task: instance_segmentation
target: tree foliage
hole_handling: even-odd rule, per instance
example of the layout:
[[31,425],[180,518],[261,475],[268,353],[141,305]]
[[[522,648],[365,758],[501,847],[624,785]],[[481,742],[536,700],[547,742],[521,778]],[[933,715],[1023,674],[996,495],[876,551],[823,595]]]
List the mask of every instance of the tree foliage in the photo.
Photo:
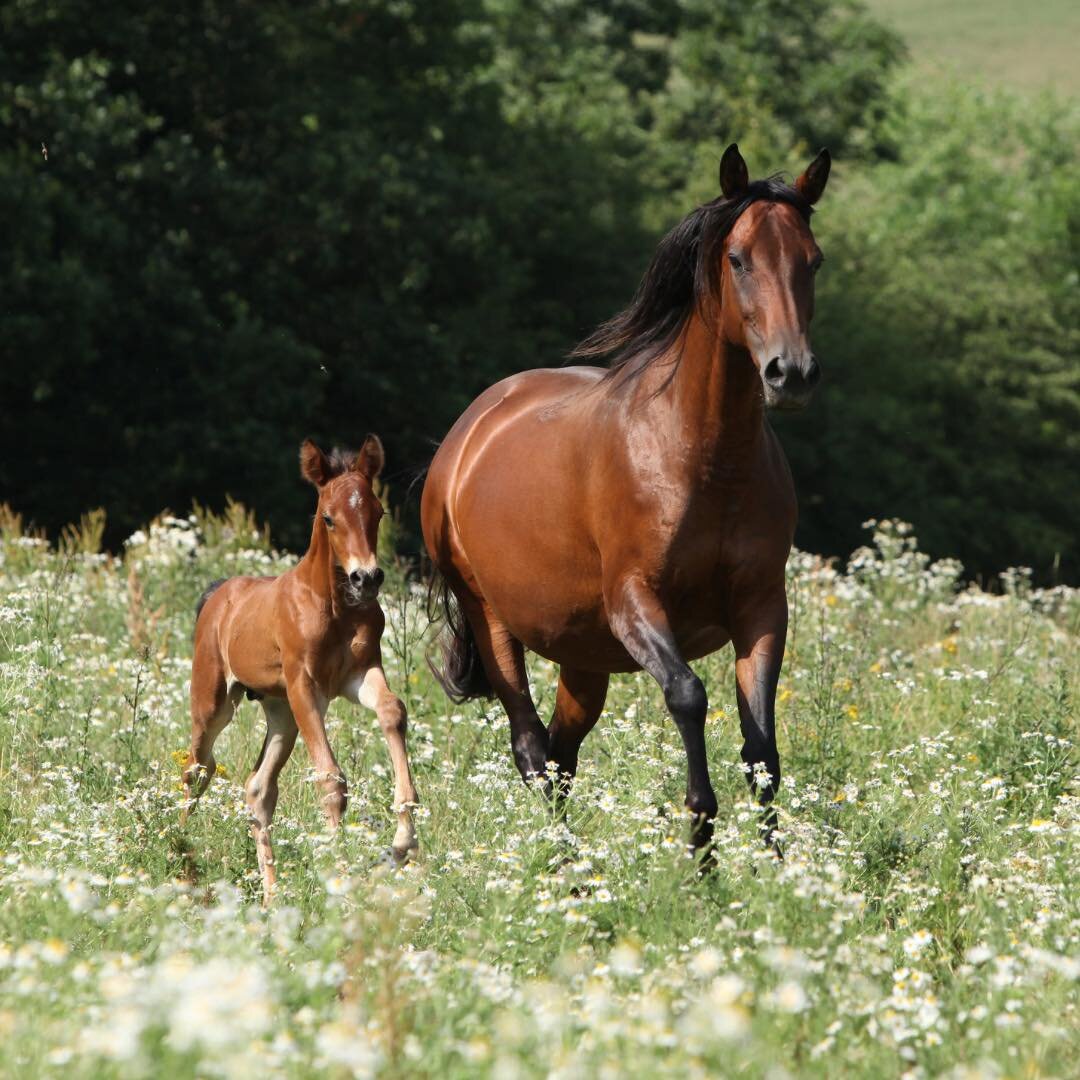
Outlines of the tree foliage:
[[864,517],[895,512],[911,518],[935,551],[960,553],[977,570],[1021,560],[1045,570],[1076,534],[1073,506],[1059,489],[1076,465],[1076,122],[1055,109],[890,89],[902,46],[853,0],[602,0],[411,0],[204,1],[179,7],[54,1],[0,7],[0,220],[7,242],[0,269],[5,315],[1,369],[0,495],[53,530],[97,502],[108,507],[112,543],[161,508],[236,496],[258,506],[287,544],[305,538],[306,495],[291,466],[292,449],[305,434],[349,442],[377,429],[390,450],[392,499],[477,390],[512,370],[559,363],[568,346],[626,301],[662,229],[714,192],[721,147],[737,138],[758,172],[794,166],[823,143],[841,163],[817,226],[829,253],[817,332],[830,379],[811,415],[783,429],[804,498],[804,542],[829,552],[850,546]]

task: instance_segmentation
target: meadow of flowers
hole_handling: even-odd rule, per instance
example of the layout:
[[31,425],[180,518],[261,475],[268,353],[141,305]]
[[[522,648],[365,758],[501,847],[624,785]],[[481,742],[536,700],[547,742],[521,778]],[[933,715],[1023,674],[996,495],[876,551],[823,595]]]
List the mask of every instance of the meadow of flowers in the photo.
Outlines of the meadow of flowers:
[[[562,818],[516,777],[503,712],[491,704],[449,705],[423,663],[430,635],[421,590],[397,573],[385,593],[387,675],[410,709],[410,749],[421,799],[419,859],[399,870],[385,858],[394,827],[390,765],[373,715],[337,701],[328,726],[353,794],[343,830],[325,831],[303,746],[285,770],[274,838],[282,884],[273,908],[264,912],[241,789],[262,740],[261,709],[246,702],[218,744],[219,775],[185,827],[179,825],[193,605],[208,580],[236,573],[274,573],[289,565],[239,506],[221,516],[163,517],[129,539],[121,556],[99,553],[102,520],[92,514],[50,546],[5,511],[0,521],[0,1074],[15,1076],[643,1077],[648,1076],[1075,1077],[1080,1049],[1080,797],[1076,757],[1080,591],[1034,589],[1023,570],[1009,573],[989,591],[960,585],[957,564],[928,561],[902,523],[872,523],[869,543],[842,568],[796,553],[789,564],[792,628],[777,709],[785,779],[779,799],[787,859],[777,863],[760,845],[739,757],[732,660],[727,651],[696,666],[710,691],[709,744],[719,803],[716,869],[702,876],[685,852],[684,754],[656,687],[643,675],[614,678],[605,716],[583,747],[580,775]],[[551,710],[557,671],[540,661],[531,669],[539,707]]]

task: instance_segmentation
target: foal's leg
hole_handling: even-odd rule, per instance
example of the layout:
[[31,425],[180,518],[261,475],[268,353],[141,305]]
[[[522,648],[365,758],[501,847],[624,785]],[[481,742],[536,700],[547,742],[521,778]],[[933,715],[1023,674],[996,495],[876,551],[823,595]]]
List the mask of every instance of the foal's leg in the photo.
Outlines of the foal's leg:
[[658,682],[663,692],[666,704],[681,735],[687,757],[688,772],[686,805],[693,815],[692,844],[698,849],[707,847],[712,838],[717,802],[709,776],[704,733],[707,705],[707,696],[703,685],[682,657],[661,604],[654,592],[640,580],[630,580],[614,591],[608,604],[612,629],[631,657]]
[[276,881],[275,861],[273,855],[270,831],[279,793],[278,778],[294,747],[298,730],[287,700],[266,698],[261,701],[267,724],[267,731],[262,748],[252,772],[245,785],[245,796],[251,818],[251,831],[256,844],[259,866],[263,881],[264,906],[269,906]]
[[577,769],[579,748],[585,737],[595,725],[603,708],[610,678],[606,673],[589,672],[565,666],[561,668],[553,718],[548,730],[549,744],[549,757],[557,763],[561,789],[567,792]]
[[363,705],[375,711],[386,740],[394,770],[394,809],[398,816],[398,824],[392,844],[393,855],[399,863],[407,860],[411,851],[418,847],[411,809],[417,802],[406,746],[407,712],[401,700],[390,691],[381,665],[377,664],[367,669],[357,695],[357,700]]
[[203,794],[216,772],[216,762],[213,755],[213,748],[217,738],[232,719],[241,691],[238,687],[229,690],[220,656],[208,646],[197,652],[193,662],[191,685],[191,709],[192,725],[191,742],[183,777],[185,805],[181,815],[181,823],[185,822],[196,800]]
[[788,610],[785,591],[782,584],[765,598],[756,598],[752,610],[749,605],[737,613],[732,630],[736,659],[737,698],[743,737],[742,758],[749,770],[747,780],[763,808],[762,833],[764,840],[780,853],[775,837],[777,814],[771,804],[782,780],[775,730],[775,696],[785,648]]
[[324,792],[322,799],[324,812],[330,825],[335,828],[340,824],[346,808],[348,796],[346,780],[329,744],[325,728],[324,718],[328,703],[326,699],[302,670],[294,670],[286,675],[288,702],[300,732],[308,749],[316,775],[316,780]]
[[474,632],[483,665],[493,689],[506,710],[510,723],[512,749],[517,767],[524,781],[545,776],[548,756],[548,734],[537,713],[529,688],[522,643],[516,639],[483,602],[471,597],[461,603]]

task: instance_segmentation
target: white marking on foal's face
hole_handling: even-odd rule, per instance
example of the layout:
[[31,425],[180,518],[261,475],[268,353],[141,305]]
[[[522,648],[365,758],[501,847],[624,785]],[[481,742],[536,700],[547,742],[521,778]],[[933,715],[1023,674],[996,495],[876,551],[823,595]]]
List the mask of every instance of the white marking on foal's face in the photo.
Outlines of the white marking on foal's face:
[[349,505],[353,510],[359,509],[361,502],[361,497],[359,491],[354,491],[349,498]]
[[342,566],[347,576],[358,570],[367,571],[367,572],[374,571],[377,567],[377,558],[373,555],[366,561],[359,559],[351,559]]

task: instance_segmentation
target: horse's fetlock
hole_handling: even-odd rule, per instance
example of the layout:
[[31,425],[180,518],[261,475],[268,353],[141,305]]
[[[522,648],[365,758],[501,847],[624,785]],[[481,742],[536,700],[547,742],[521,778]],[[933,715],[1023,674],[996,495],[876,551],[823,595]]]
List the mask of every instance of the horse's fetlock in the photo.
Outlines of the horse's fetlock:
[[709,791],[704,793],[696,793],[688,795],[686,804],[689,811],[698,818],[710,821],[716,817],[718,810],[718,802],[714,792]]

